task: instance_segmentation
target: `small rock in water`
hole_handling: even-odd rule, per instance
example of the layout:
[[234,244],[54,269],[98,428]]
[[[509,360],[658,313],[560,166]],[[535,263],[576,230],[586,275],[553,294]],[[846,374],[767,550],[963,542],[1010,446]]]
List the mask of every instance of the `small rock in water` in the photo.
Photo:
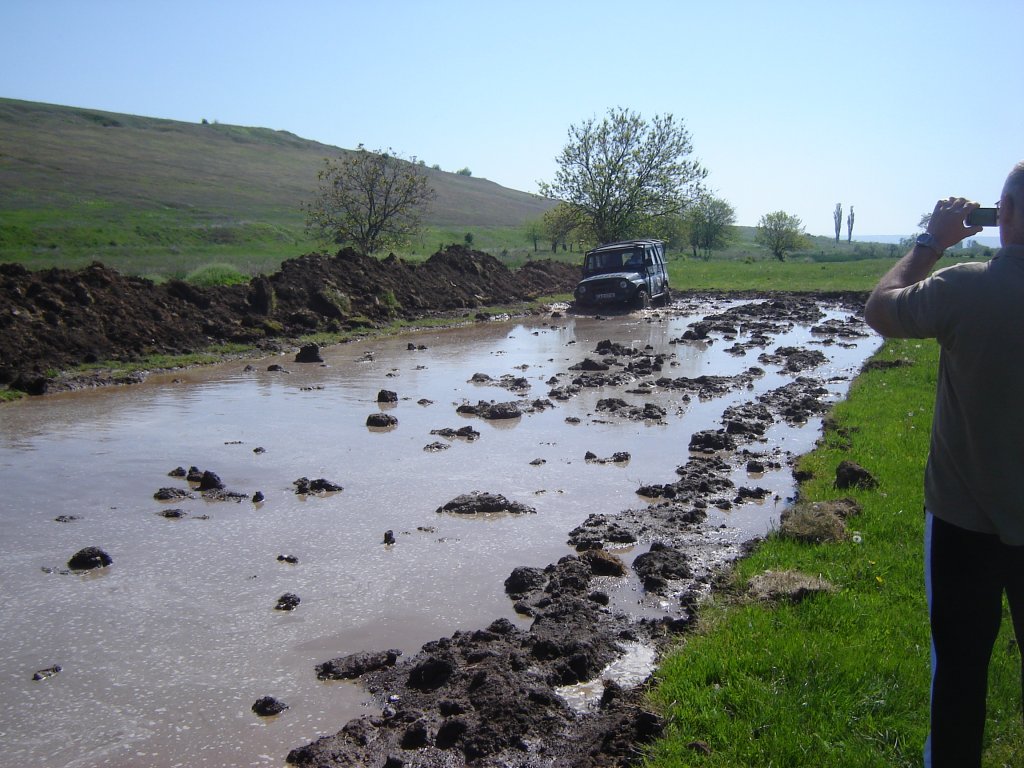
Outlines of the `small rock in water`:
[[193,497],[189,492],[179,488],[164,487],[159,489],[154,494],[154,499],[161,501],[167,501]]
[[67,567],[73,570],[88,570],[108,566],[112,564],[112,558],[104,551],[97,547],[85,547],[77,552],[67,561]]
[[294,610],[300,603],[300,598],[296,595],[292,593],[286,593],[279,597],[274,610],[290,611]]
[[287,704],[271,696],[264,696],[257,700],[252,706],[252,711],[259,716],[263,717],[276,715],[289,708]]
[[224,488],[224,484],[216,473],[209,471],[205,471],[200,479],[199,488],[200,491],[213,490],[220,490]]
[[297,556],[291,555],[280,555],[276,557],[279,562],[283,562],[291,564],[298,564],[298,560]]
[[314,343],[310,343],[301,347],[295,358],[295,363],[320,363],[324,362],[318,345]]
[[295,494],[326,493],[342,491],[344,487],[323,478],[316,479],[312,481],[305,477],[301,477],[292,483],[296,488]]
[[36,671],[33,675],[32,679],[37,681],[46,679],[55,675],[62,671],[61,665],[57,664],[48,668]]
[[263,502],[265,498],[264,494],[260,491],[256,491],[252,497],[252,503],[258,503]]
[[382,428],[390,428],[396,426],[398,422],[397,418],[392,415],[378,412],[371,414],[367,417],[366,424],[367,427]]
[[383,543],[387,545],[392,545],[396,543],[396,540],[392,530],[386,530],[384,536]]

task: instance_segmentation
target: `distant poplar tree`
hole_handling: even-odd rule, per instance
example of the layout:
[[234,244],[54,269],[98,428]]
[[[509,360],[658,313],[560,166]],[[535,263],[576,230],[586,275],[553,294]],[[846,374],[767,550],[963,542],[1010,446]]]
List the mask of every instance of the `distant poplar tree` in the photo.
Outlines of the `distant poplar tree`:
[[851,204],[847,220],[848,243],[852,241],[852,231],[854,223],[854,210]]
[[842,203],[837,203],[834,210],[834,221],[835,241],[837,245],[839,243],[842,226]]

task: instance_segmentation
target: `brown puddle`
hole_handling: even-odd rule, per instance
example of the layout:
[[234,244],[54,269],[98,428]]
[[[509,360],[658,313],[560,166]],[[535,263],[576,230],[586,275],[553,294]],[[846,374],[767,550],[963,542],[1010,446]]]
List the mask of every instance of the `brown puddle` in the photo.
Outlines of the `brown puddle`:
[[[2,575],[6,598],[0,605],[5,637],[0,660],[7,709],[0,731],[10,764],[61,766],[281,765],[288,751],[373,708],[357,684],[317,682],[312,669],[319,661],[360,651],[398,648],[410,655],[427,641],[504,617],[525,628],[529,621],[514,612],[502,583],[516,565],[544,567],[572,551],[566,535],[591,514],[644,508],[639,486],[672,482],[689,457],[690,435],[721,426],[723,410],[805,376],[816,377],[837,400],[879,340],[872,335],[831,340],[800,324],[771,334],[763,347],[725,351],[751,335],[712,331],[708,340],[676,344],[693,321],[723,308],[692,302],[661,311],[602,318],[570,315],[484,323],[326,348],[324,365],[294,363],[294,355],[224,365],[152,377],[142,385],[48,396],[0,408]],[[660,377],[736,376],[756,365],[766,372],[745,386],[705,400],[667,388],[636,395],[637,382],[584,389],[566,401],[549,398],[549,391],[572,380],[570,370],[605,340],[667,356]],[[754,447],[783,465],[754,476],[738,465],[734,482],[768,489],[768,498],[709,511],[707,528],[738,542],[767,532],[794,488],[787,459],[811,449],[821,423],[816,417],[801,427],[777,421]],[[229,491],[265,494],[262,503],[189,499],[161,503],[152,497],[160,487],[191,488],[169,470],[193,466],[217,473]],[[535,509],[536,514],[459,516],[434,510],[471,490],[496,493]],[[456,406],[482,401],[552,402],[506,421],[457,414]],[[795,373],[756,358],[781,346],[821,350],[827,362]],[[60,573],[71,554],[88,545],[104,548],[114,565],[86,576]],[[618,607],[657,615],[661,601],[639,594],[635,579],[624,579],[610,591]],[[665,417],[642,421],[598,408],[598,401],[615,396],[634,406],[657,402]],[[323,495],[295,495],[295,479],[331,480],[344,490]],[[249,707],[268,694],[291,707],[279,716],[261,719]],[[366,417],[382,410],[398,419],[391,429],[367,428]],[[293,612],[273,610],[279,596],[291,592],[302,600]],[[468,426],[480,433],[473,441],[431,433]],[[63,671],[45,680],[32,681],[33,672],[58,663]],[[526,379],[526,391],[496,386],[505,377]],[[377,404],[380,389],[397,393],[397,404]],[[586,461],[588,451],[601,460],[628,451],[629,461]],[[846,322],[850,310],[827,308],[827,317]],[[174,520],[158,514],[174,507],[186,514]],[[492,384],[470,381],[477,372],[492,377]],[[619,552],[627,562],[645,548]],[[297,564],[278,561],[278,555],[295,555]]]

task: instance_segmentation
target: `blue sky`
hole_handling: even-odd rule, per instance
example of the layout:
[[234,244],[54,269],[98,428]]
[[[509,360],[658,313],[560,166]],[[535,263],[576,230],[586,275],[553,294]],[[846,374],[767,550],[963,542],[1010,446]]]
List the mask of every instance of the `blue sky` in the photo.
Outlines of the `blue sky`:
[[856,207],[855,234],[909,234],[938,198],[956,193],[992,205],[1012,164],[1024,158],[1024,59],[1020,52],[1024,5],[1020,0],[815,2],[634,2],[395,0],[320,2],[0,0],[0,96],[195,122],[202,120],[282,129],[335,146],[391,149],[452,171],[462,168],[509,187],[535,193],[538,180],[552,180],[570,126],[622,106],[648,117],[669,112],[686,122],[697,158],[709,169],[709,187],[736,207],[738,224],[755,225],[762,214],[781,209],[799,216],[810,234],[832,234],[835,203]]

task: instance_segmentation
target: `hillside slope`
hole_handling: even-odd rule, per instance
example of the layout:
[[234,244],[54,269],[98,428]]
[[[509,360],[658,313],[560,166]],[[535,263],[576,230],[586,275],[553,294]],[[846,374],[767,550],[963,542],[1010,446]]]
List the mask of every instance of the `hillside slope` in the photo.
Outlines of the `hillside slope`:
[[[221,236],[238,243],[253,238],[243,228],[254,223],[282,228],[286,239],[302,240],[302,203],[312,196],[323,160],[349,151],[302,138],[285,131],[212,123],[196,124],[0,98],[0,261],[16,248],[92,246],[100,247],[137,244],[136,235],[165,246],[181,228],[228,226],[240,231]],[[424,168],[438,195],[426,222],[438,226],[473,227],[514,227],[541,215],[552,203],[538,196],[506,188],[486,180]],[[50,247],[40,232],[57,232]],[[104,232],[96,232],[97,221],[108,225]],[[67,227],[78,227],[82,232],[68,233]]]

